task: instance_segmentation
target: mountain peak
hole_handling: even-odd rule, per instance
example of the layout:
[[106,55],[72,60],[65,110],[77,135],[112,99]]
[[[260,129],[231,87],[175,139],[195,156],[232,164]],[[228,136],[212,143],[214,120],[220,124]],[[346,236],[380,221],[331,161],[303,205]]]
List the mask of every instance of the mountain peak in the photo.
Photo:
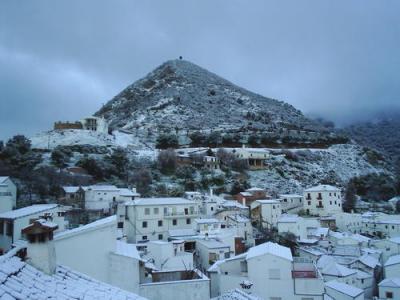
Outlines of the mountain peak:
[[121,128],[135,132],[141,137],[154,139],[160,132],[181,131],[195,130],[228,132],[233,133],[238,132],[249,135],[255,133],[264,134],[268,133],[273,135],[279,132],[294,130],[320,132],[321,128],[292,106],[284,102],[264,97],[246,90],[195,64],[182,59],[168,60],[143,78],[130,85],[106,104],[106,105],[95,114],[104,117],[109,121],[112,128]]

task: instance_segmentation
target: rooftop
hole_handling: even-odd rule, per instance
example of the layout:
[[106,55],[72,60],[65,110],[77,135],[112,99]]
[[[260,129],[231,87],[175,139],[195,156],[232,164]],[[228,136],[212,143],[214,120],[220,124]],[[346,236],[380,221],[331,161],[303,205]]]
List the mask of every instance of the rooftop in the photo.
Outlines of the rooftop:
[[280,201],[277,199],[264,199],[262,200],[256,200],[258,203],[263,204],[280,204]]
[[9,177],[7,176],[0,176],[0,184],[4,183]]
[[101,282],[62,266],[58,266],[54,275],[48,275],[43,273],[22,261],[17,257],[4,255],[0,257],[0,298],[3,300],[10,299],[122,299],[145,299],[137,295],[118,288]]
[[354,298],[365,292],[363,290],[353,286],[343,283],[339,282],[334,280],[335,281],[330,281],[325,283],[325,286],[333,289],[339,292],[347,295],[352,297]]
[[115,224],[116,224],[116,217],[114,214],[113,216],[107,217],[88,224],[69,230],[64,231],[59,233],[54,236],[54,239],[60,239],[65,238],[83,233],[97,229],[103,227],[109,226]]
[[340,191],[337,187],[329,185],[316,185],[318,186],[311,187],[307,189],[305,189],[305,192],[316,192],[325,191],[332,192],[336,192]]
[[38,204],[30,206],[6,212],[4,212],[0,214],[0,218],[7,219],[16,219],[28,216],[46,211],[58,207],[58,205],[56,204]]
[[282,258],[291,261],[293,260],[291,252],[289,248],[280,245],[276,243],[268,242],[267,242],[254,247],[251,247],[247,253],[246,258],[247,260],[256,257],[266,254],[271,254]]
[[210,249],[225,248],[229,248],[229,245],[226,244],[220,241],[218,241],[214,239],[210,239],[206,240],[205,239],[203,240],[197,240],[196,243],[199,243]]
[[385,264],[385,268],[387,266],[398,264],[400,264],[400,255],[396,255],[389,257]]
[[135,244],[129,244],[125,242],[121,241],[117,241],[116,244],[116,248],[115,252],[116,254],[128,257],[134,258],[138,260],[141,260],[141,258]]
[[258,296],[248,294],[244,292],[239,289],[234,289],[236,290],[233,290],[226,292],[219,296],[211,299],[212,300],[262,300],[262,298],[256,297]]
[[169,198],[143,198],[136,200],[131,201],[126,203],[126,205],[140,206],[157,205],[195,205],[195,202],[187,199],[176,197],[173,197]]
[[396,277],[392,278],[388,278],[382,281],[378,284],[379,286],[390,287],[400,287],[400,277]]
[[351,275],[356,274],[357,271],[353,269],[348,268],[337,263],[331,263],[329,264],[323,268],[322,268],[321,272],[323,275],[327,275],[341,277],[346,277]]
[[66,193],[76,193],[79,189],[81,187],[77,186],[64,186],[63,189],[65,192]]

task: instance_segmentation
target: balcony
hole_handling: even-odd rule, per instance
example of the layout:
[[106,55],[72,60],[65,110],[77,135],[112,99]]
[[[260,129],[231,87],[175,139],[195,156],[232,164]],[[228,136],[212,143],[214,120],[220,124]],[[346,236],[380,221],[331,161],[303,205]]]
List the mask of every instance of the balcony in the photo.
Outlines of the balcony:
[[187,212],[165,212],[164,215],[165,218],[183,218],[196,217],[198,216],[198,212],[196,211],[189,212],[191,211]]
[[322,205],[316,205],[316,208],[321,209],[325,207]]

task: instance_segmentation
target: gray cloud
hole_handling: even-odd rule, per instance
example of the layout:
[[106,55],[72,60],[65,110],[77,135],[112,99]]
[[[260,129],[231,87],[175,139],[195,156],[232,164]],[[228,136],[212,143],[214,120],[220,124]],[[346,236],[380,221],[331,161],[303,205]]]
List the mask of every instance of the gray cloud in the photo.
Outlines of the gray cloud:
[[378,112],[400,109],[399,93],[400,87],[398,72],[400,68],[400,24],[398,16],[400,4],[397,0],[375,1],[356,0],[352,1],[215,1],[37,1],[25,2],[8,0],[0,2],[0,140],[18,132],[30,135],[38,131],[49,129],[55,120],[73,120],[91,114],[127,85],[143,76],[164,61],[180,55],[252,91],[288,102],[307,113],[322,116],[343,124],[350,121],[366,119]]

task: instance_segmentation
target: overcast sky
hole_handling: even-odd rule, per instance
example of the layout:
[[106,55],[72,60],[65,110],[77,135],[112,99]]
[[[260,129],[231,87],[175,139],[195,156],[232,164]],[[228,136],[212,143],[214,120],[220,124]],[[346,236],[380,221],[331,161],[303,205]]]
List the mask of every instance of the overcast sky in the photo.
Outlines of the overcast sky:
[[2,0],[0,6],[0,140],[21,132],[29,136],[39,131],[50,129],[55,120],[75,120],[93,113],[127,85],[142,77],[163,62],[181,56],[243,87],[266,96],[286,101],[308,114],[319,115],[341,124],[354,120],[367,119],[379,112],[400,110],[400,0],[372,1],[362,0],[268,1],[206,0],[198,1],[148,1],[79,1],[32,1]]

